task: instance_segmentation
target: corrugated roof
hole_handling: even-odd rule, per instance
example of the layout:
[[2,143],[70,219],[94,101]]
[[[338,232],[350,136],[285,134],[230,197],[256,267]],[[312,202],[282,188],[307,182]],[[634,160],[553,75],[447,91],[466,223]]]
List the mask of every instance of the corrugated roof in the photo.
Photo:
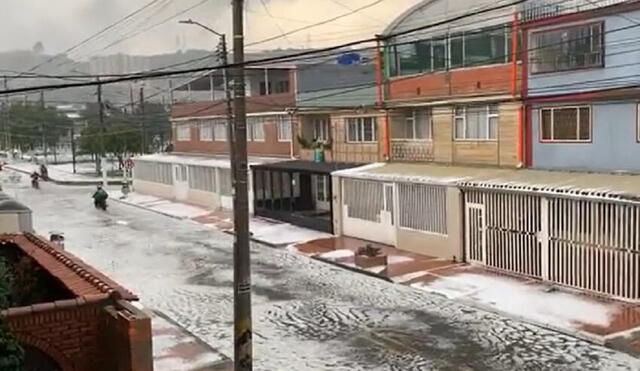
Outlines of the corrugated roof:
[[[218,100],[216,101],[211,101],[177,104],[172,107],[171,114],[171,118],[175,119],[180,118],[194,117],[225,116],[227,112],[226,100]],[[280,112],[284,111],[288,108],[295,107],[295,95],[290,93],[285,94],[278,94],[259,96],[246,97],[246,109],[247,113],[275,112]]]
[[357,167],[363,164],[336,162],[319,162],[300,160],[294,160],[290,161],[284,161],[250,166],[253,169],[278,170],[289,171],[299,171],[311,173],[328,174],[332,173],[334,171]]
[[389,163],[374,167],[337,172],[335,174],[349,177],[378,179],[436,184],[452,185],[464,188],[476,188],[528,192],[602,199],[640,202],[640,175],[628,174],[595,173],[577,172],[553,171],[526,169],[519,170],[515,169],[463,166],[451,166],[432,164]]

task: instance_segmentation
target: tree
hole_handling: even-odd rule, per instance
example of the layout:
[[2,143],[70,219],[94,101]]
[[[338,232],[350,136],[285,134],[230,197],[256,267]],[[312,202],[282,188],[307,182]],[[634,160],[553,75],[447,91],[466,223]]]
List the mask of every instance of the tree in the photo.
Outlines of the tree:
[[43,53],[45,49],[43,43],[40,41],[39,41],[35,43],[32,49],[33,52],[37,54],[41,54]]
[[[0,317],[0,370],[14,371],[18,371],[22,370],[22,366],[24,359],[24,351],[6,325],[4,318]],[[14,278],[9,266],[4,258],[0,258],[0,310],[4,310],[10,307],[12,302],[11,298],[14,291]]]
[[55,147],[59,142],[61,137],[67,135],[71,129],[73,122],[54,108],[44,107],[38,104],[30,103],[17,103],[11,105],[9,109],[9,133],[11,137],[14,148],[19,148],[23,151],[30,150],[43,146],[44,142],[49,147]]

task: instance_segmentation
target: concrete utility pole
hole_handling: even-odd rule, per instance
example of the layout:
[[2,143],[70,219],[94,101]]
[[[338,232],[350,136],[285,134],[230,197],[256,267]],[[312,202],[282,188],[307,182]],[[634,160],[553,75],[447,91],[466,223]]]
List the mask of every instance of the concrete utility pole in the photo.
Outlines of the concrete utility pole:
[[[9,117],[9,96],[7,93],[2,104],[3,126],[2,125],[3,130],[4,142],[4,149],[8,150],[12,149],[10,144],[9,135],[10,130]],[[8,81],[6,75],[3,78],[4,86],[4,90],[8,90]]]
[[140,87],[139,93],[139,97],[140,101],[139,111],[141,123],[141,154],[146,154],[146,120],[145,116],[144,97],[144,87]]
[[[47,146],[45,132],[44,121],[43,123],[42,121],[41,126],[42,143],[43,149],[44,163],[47,164]],[[40,92],[40,108],[44,111],[45,107],[44,96],[44,92],[42,89]]]
[[246,131],[246,112],[244,66],[244,33],[243,10],[244,0],[233,0],[232,6],[233,12],[233,55],[234,61],[233,74],[234,84],[235,158],[231,158],[232,165],[235,161],[234,190],[234,227],[235,233],[234,256],[234,371],[252,370],[252,327],[251,304],[250,255],[249,230],[248,177]]
[[[97,170],[102,173],[103,181],[103,185],[107,186],[106,173],[105,147],[104,136],[105,129],[104,122],[104,109],[102,99],[102,85],[98,83],[97,88],[97,97],[98,105],[99,113],[98,111],[100,130],[99,140],[100,146],[100,157]],[[100,81],[98,77],[98,82]]]

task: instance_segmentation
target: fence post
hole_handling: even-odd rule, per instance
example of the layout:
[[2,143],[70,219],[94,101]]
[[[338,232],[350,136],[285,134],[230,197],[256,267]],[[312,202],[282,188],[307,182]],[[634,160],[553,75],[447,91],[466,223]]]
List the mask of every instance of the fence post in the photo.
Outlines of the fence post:
[[549,222],[550,218],[549,209],[549,199],[545,197],[541,197],[540,213],[541,229],[538,236],[538,240],[540,244],[541,252],[541,275],[542,279],[546,281],[549,280],[549,252],[550,248],[549,239]]

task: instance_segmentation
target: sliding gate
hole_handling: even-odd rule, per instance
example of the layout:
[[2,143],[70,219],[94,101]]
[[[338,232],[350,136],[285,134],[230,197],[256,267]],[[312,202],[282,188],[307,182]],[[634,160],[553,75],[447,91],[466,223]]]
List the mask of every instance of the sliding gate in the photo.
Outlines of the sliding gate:
[[638,205],[598,201],[538,196],[529,194],[500,192],[468,191],[465,195],[465,248],[467,260],[497,269],[629,300],[640,300],[640,209]]

